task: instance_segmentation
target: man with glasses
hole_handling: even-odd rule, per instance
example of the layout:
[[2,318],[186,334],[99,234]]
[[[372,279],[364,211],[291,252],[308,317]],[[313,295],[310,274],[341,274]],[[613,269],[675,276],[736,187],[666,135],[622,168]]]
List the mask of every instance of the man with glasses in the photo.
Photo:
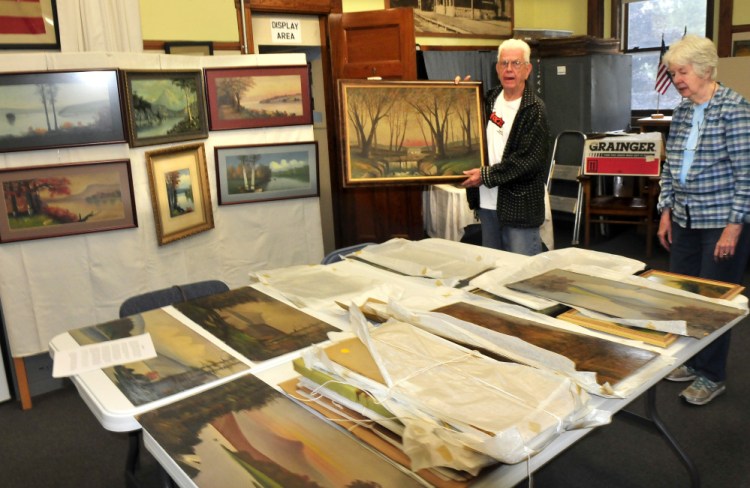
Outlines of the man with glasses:
[[527,81],[531,73],[530,46],[520,39],[509,39],[499,45],[496,71],[501,85],[488,91],[485,97],[486,131],[488,166],[463,172],[468,178],[461,184],[466,188],[470,208],[476,210],[481,224],[483,246],[528,255],[539,254],[542,250],[540,228],[545,218],[545,178],[548,156],[549,131],[544,104],[534,93]]

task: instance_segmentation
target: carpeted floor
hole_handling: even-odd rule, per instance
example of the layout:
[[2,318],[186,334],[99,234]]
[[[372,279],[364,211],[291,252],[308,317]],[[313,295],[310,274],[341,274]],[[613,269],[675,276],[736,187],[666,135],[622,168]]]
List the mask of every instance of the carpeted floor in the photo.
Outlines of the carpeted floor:
[[[67,383],[65,388],[34,397],[32,410],[22,411],[15,400],[0,405],[0,486],[7,488],[44,487],[117,488],[126,486],[124,472],[128,441],[127,435],[108,432],[100,426],[71,384]],[[685,385],[662,381],[657,388],[657,405],[663,421],[697,466],[703,487],[750,487],[750,443],[746,442],[750,409],[750,377],[744,351],[750,350],[750,333],[746,319],[734,329],[730,355],[728,388],[726,393],[707,406],[695,407],[682,402],[677,395]],[[687,472],[662,437],[630,420],[617,415],[611,425],[597,429],[549,463],[533,476],[533,486],[540,488],[641,488],[670,488],[691,486]],[[597,238],[592,248],[641,259],[656,269],[667,269],[668,254],[657,247],[653,257],[646,259],[643,237],[630,229],[615,229],[611,235]],[[160,486],[161,481],[152,457],[145,451],[142,457],[142,479],[145,487]],[[571,240],[565,229],[555,229],[559,247]],[[642,397],[633,403],[633,410],[642,412],[644,403]],[[531,486],[527,480],[518,486]],[[750,286],[750,276],[745,284]]]

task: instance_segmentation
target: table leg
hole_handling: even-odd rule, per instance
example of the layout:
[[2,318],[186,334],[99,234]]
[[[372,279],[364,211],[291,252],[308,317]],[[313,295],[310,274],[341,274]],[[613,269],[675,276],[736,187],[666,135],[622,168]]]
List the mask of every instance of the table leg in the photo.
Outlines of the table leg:
[[136,472],[139,462],[141,435],[141,430],[134,431],[128,432],[128,437],[129,443],[125,469],[126,485],[129,487],[136,487],[140,486],[136,476]]
[[21,357],[14,357],[13,360],[19,394],[21,402],[22,410],[28,410],[32,408],[32,403],[27,374],[24,359]]
[[700,480],[699,473],[695,465],[668,430],[658,414],[656,404],[656,384],[647,390],[646,395],[646,416],[644,417],[633,412],[622,410],[621,412],[631,418],[647,423],[655,428],[658,432],[662,434],[670,447],[673,451],[680,459],[689,474],[691,482],[691,487],[696,488],[700,487]]

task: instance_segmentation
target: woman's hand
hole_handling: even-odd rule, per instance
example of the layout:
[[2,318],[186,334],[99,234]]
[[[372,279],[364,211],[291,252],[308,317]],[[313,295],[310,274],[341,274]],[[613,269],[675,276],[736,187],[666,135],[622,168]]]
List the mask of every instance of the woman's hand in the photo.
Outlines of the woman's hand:
[[715,247],[714,256],[715,261],[719,261],[731,259],[735,255],[736,246],[743,228],[743,224],[729,223],[724,229]]
[[672,232],[671,209],[667,208],[662,211],[662,212],[657,233],[657,236],[661,245],[669,252],[671,246],[672,240]]

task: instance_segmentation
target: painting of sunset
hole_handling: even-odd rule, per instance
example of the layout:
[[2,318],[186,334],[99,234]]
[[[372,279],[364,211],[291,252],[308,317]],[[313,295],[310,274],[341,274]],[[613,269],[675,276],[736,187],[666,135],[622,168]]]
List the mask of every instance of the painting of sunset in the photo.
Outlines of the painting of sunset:
[[350,435],[319,417],[252,375],[246,376],[172,404],[141,415],[138,419],[143,428],[174,460],[197,486],[231,488],[259,486],[368,488],[424,486],[412,474],[396,466],[360,443]]

